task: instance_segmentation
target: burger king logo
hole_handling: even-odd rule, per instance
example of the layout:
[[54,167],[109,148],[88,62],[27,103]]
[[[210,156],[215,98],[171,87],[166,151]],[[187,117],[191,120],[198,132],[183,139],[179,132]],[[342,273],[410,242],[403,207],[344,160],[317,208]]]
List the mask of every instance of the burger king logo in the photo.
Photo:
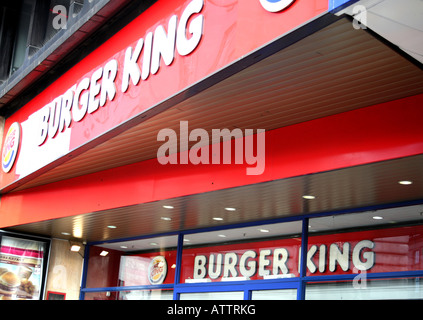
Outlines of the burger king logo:
[[285,9],[292,4],[295,0],[260,0],[260,2],[264,9],[270,12],[277,12],[281,11]]
[[10,171],[16,159],[19,147],[21,130],[19,122],[14,122],[10,127],[6,135],[2,151],[2,167],[4,172],[6,173]]
[[166,259],[162,256],[157,256],[152,259],[149,265],[148,270],[148,277],[149,281],[152,285],[161,284],[162,284],[167,274],[167,264]]

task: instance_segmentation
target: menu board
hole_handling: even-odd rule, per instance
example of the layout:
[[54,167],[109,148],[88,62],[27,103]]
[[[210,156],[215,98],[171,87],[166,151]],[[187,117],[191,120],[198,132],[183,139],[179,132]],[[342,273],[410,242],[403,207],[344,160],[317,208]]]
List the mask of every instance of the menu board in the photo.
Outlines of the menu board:
[[43,268],[43,263],[45,248],[45,243],[36,241],[12,237],[2,236],[0,246],[0,300],[39,300],[41,291]]

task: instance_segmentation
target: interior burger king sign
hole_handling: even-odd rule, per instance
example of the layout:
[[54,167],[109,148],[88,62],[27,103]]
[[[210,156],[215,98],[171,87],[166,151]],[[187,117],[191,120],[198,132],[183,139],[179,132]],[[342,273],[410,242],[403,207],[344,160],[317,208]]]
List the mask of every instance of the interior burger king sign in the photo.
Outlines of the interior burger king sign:
[[5,173],[9,172],[13,166],[17,156],[19,146],[20,138],[20,134],[21,130],[19,122],[14,122],[10,127],[6,135],[3,147],[2,154],[2,168]]
[[152,259],[149,265],[148,270],[148,277],[149,281],[152,285],[161,284],[162,284],[166,277],[167,273],[167,263],[165,257],[161,256],[157,256]]

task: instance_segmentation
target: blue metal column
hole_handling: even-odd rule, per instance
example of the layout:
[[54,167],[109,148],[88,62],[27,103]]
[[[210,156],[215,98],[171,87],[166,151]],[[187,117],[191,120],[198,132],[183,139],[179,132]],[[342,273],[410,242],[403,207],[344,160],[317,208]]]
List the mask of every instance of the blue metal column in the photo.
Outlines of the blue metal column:
[[305,282],[304,277],[306,277],[307,267],[307,263],[308,241],[308,232],[309,218],[305,218],[303,219],[302,230],[301,253],[300,260],[300,277],[299,286],[297,292],[297,300],[304,300],[305,298]]
[[251,290],[249,290],[248,288],[244,290],[244,300],[251,300],[252,297]]
[[84,300],[85,298],[85,292],[81,291],[86,287],[87,274],[89,258],[89,251],[90,245],[86,244],[85,246],[84,253],[84,260],[82,274],[81,284],[79,300]]
[[174,282],[173,300],[179,300],[179,295],[177,291],[177,285],[179,284],[180,280],[180,274],[182,261],[182,257],[183,245],[184,236],[181,232],[178,236],[177,252],[176,259],[175,277]]

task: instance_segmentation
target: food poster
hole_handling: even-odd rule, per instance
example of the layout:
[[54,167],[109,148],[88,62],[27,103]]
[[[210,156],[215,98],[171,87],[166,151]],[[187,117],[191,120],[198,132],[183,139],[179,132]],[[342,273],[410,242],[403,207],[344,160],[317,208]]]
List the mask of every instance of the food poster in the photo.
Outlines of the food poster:
[[0,300],[39,300],[42,281],[42,273],[44,253],[45,244],[41,242],[11,237],[2,236],[0,246]]

